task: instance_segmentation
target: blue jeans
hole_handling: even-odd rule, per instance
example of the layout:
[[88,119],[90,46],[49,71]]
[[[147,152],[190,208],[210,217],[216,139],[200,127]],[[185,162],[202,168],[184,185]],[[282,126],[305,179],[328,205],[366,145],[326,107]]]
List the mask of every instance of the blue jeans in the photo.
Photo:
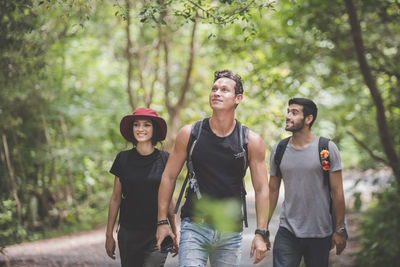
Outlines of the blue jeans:
[[206,266],[209,257],[211,266],[225,267],[239,266],[241,256],[242,232],[227,233],[216,230],[207,224],[193,222],[188,218],[184,218],[181,223],[181,232],[179,254],[179,266],[184,267],[201,267]]
[[328,267],[329,253],[331,247],[332,237],[330,236],[323,238],[298,238],[284,227],[279,227],[274,243],[273,250],[273,267],[298,267],[301,261],[301,258],[304,257],[305,265],[308,267]]

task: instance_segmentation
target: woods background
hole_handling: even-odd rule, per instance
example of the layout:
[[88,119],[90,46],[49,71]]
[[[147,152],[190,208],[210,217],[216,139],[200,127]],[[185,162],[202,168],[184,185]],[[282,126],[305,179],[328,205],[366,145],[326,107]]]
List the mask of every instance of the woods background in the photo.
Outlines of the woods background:
[[[91,228],[106,221],[107,206],[114,179],[108,172],[117,152],[131,147],[119,134],[119,120],[139,106],[154,108],[168,123],[168,137],[162,148],[169,151],[180,127],[210,115],[208,97],[215,70],[230,69],[241,75],[244,81],[244,100],[237,108],[237,118],[262,136],[268,148],[287,134],[283,129],[288,98],[305,97],[313,99],[319,107],[317,122],[313,128],[314,133],[333,139],[341,151],[344,169],[361,171],[389,167],[394,177],[363,214],[359,264],[365,267],[400,262],[399,234],[400,202],[400,64],[400,0],[275,1],[207,0],[174,1],[90,0],[0,1],[0,247],[19,242],[38,239],[67,232]],[[347,208],[360,210],[362,205],[358,204]]]

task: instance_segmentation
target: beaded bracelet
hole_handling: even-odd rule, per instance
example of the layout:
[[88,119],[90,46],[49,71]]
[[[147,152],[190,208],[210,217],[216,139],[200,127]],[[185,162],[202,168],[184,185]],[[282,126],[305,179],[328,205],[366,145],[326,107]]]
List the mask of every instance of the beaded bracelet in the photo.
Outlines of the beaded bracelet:
[[169,224],[168,220],[161,220],[157,222],[157,226],[168,224]]

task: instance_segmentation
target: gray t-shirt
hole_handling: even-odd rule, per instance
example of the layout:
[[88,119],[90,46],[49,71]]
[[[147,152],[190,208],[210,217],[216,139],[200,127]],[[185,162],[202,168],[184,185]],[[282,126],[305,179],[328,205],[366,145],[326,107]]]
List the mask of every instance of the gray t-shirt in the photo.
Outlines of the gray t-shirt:
[[[290,141],[287,146],[281,162],[280,169],[282,174],[285,192],[283,207],[280,217],[280,225],[293,233],[296,237],[303,238],[321,238],[326,237],[332,234],[332,225],[331,216],[329,210],[329,191],[328,186],[324,179],[319,157],[318,145],[319,137],[315,136],[311,143],[305,148],[298,150],[291,146]],[[329,145],[330,166],[331,164],[330,172],[338,171],[342,169],[340,155],[337,146],[330,140]],[[277,143],[272,148],[270,160],[270,176],[277,176],[277,168],[274,159]]]

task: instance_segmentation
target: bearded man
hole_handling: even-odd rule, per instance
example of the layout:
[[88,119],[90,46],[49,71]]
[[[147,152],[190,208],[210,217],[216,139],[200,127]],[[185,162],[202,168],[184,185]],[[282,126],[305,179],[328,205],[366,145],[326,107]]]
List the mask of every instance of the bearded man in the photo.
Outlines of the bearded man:
[[[337,147],[331,140],[327,145],[326,149],[319,152],[319,144],[320,138],[311,133],[311,128],[317,116],[317,106],[313,101],[303,98],[294,98],[289,100],[287,112],[285,130],[292,132],[292,136],[286,140],[285,145],[278,151],[278,143],[272,148],[270,162],[270,179],[269,184],[271,217],[276,206],[281,182],[283,179],[285,192],[282,211],[280,217],[280,226],[276,235],[273,247],[273,267],[298,267],[303,256],[306,267],[328,267],[329,251],[336,246],[336,253],[340,254],[345,248],[347,234],[344,221],[345,205],[342,180],[342,169],[340,155]],[[276,160],[275,154],[280,155],[280,162]],[[320,158],[326,159],[329,155],[329,162]]]

